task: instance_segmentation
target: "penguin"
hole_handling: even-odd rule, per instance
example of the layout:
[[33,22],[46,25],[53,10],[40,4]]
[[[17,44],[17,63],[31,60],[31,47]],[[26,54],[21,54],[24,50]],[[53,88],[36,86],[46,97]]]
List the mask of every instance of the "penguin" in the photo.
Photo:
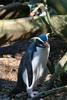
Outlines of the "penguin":
[[47,63],[50,51],[50,44],[48,42],[48,37],[47,33],[46,35],[44,34],[39,35],[38,37],[34,37],[30,40],[32,40],[24,56],[21,60],[18,73],[18,78],[16,88],[12,91],[12,95],[13,93],[17,94],[21,92],[22,91],[26,91],[30,97],[36,97],[34,96],[38,94],[38,91],[34,91],[33,89],[36,81],[41,77],[42,77],[43,73],[46,77],[47,73],[46,74],[47,69]]

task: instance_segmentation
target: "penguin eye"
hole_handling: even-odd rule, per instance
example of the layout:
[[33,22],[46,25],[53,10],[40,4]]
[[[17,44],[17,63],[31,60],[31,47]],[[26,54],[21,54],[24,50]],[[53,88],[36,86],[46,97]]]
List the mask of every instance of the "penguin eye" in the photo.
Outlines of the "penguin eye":
[[38,44],[42,44],[44,43],[39,40],[37,40],[36,43]]
[[36,40],[36,46],[43,47],[43,42],[39,41],[41,40]]

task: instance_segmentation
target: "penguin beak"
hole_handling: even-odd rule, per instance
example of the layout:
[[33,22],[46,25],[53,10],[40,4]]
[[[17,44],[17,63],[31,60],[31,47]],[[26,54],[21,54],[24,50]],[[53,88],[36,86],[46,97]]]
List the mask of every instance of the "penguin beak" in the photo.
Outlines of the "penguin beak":
[[[47,40],[45,43],[44,41],[44,46],[47,47],[49,47],[49,44]],[[49,36],[50,33],[47,33],[46,36]]]
[[44,42],[44,46],[47,47],[49,47],[49,43],[48,42]]

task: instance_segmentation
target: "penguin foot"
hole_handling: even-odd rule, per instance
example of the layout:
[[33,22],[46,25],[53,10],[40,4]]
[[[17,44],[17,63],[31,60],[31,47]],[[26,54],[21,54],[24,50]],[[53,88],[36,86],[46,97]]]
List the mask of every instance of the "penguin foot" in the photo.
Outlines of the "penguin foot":
[[42,98],[38,99],[41,100],[45,100]]
[[31,98],[33,98],[38,95],[39,92],[37,91],[32,91],[30,95]]
[[[32,93],[30,95],[31,99],[32,98],[36,97],[39,93],[38,91],[32,91]],[[41,100],[45,100],[42,98],[38,99]]]

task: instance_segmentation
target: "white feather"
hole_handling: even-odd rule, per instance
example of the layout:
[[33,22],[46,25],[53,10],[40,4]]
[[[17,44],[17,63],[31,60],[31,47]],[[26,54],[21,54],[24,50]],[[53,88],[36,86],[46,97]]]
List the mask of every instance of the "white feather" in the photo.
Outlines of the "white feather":
[[22,75],[23,80],[27,87],[29,86],[28,83],[28,76],[27,69],[25,69]]

